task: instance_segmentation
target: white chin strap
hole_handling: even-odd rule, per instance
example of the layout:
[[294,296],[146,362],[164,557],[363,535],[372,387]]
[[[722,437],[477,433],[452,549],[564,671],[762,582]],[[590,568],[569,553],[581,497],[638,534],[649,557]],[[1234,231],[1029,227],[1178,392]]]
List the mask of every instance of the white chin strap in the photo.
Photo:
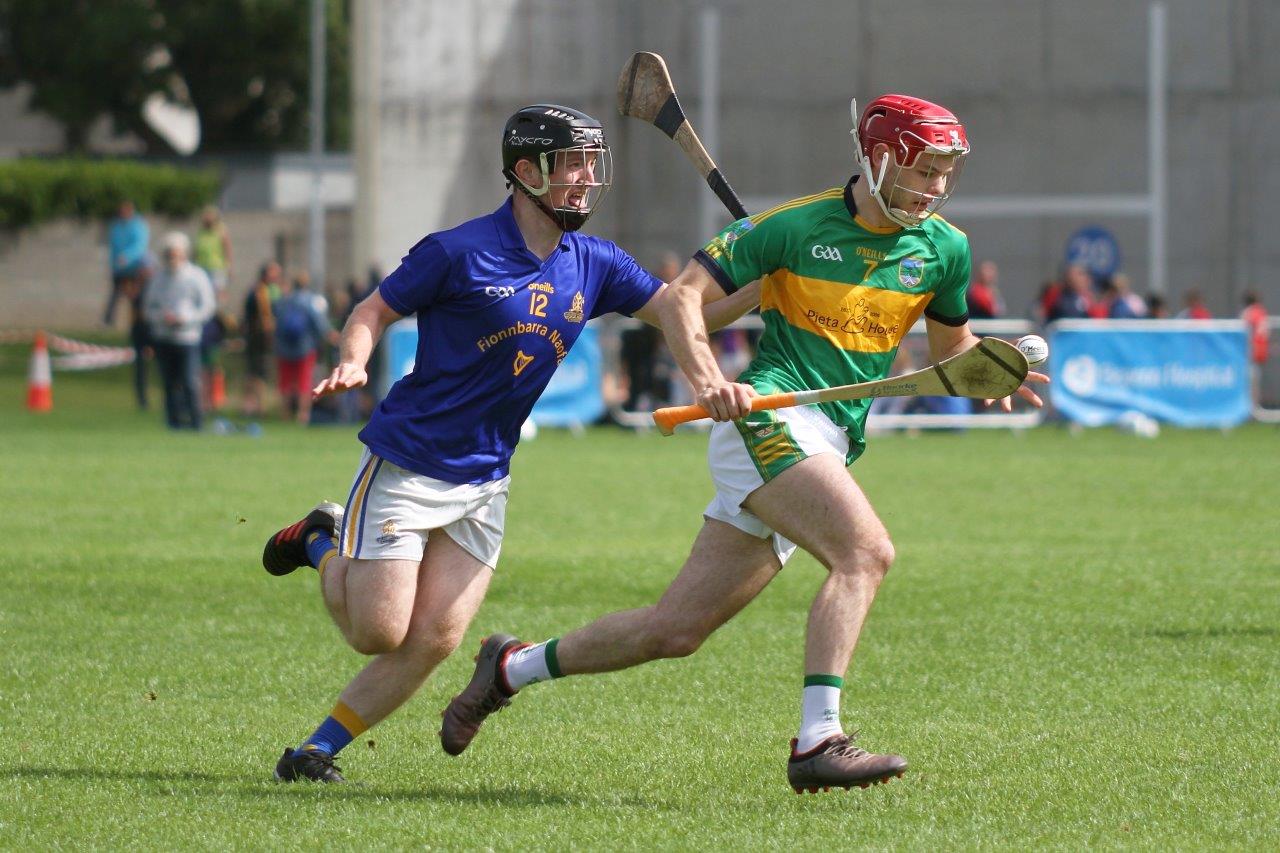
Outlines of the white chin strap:
[[[542,186],[539,188],[532,187],[523,180],[516,176],[522,187],[531,195],[539,198],[549,192],[551,188],[551,183],[549,178],[550,172],[547,159],[545,152],[541,152],[539,156],[542,179]],[[512,172],[514,175],[514,168]]]
[[854,139],[855,159],[868,184],[869,192],[887,218],[891,221],[905,228],[909,228],[917,226],[932,214],[916,218],[904,210],[889,207],[881,191],[892,159],[888,151],[881,157],[879,176],[875,174],[870,158],[863,153],[863,147],[858,132],[859,117],[856,99],[851,99],[850,104],[852,127],[850,132]]

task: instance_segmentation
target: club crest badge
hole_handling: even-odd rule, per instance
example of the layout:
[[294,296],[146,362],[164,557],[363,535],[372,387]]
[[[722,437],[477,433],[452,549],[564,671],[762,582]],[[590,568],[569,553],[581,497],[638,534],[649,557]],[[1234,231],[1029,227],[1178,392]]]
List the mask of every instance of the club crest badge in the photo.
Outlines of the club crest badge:
[[913,288],[920,285],[922,281],[925,263],[922,259],[913,257],[903,258],[899,265],[899,280],[904,287]]
[[380,527],[381,534],[377,539],[378,544],[394,544],[399,538],[397,527],[395,520],[390,519],[383,522]]
[[748,232],[753,229],[754,225],[749,218],[744,218],[736,221],[725,230],[723,239],[726,245],[731,245]]
[[528,355],[519,349],[513,362],[513,375],[517,376],[534,360],[534,356]]
[[566,321],[574,323],[581,323],[584,318],[584,298],[581,291],[574,294],[570,310],[566,311],[563,315]]
[[714,238],[703,250],[712,258],[717,259],[724,255],[732,259],[732,247],[736,241],[754,228],[752,221],[748,218],[744,218],[733,223],[720,235]]

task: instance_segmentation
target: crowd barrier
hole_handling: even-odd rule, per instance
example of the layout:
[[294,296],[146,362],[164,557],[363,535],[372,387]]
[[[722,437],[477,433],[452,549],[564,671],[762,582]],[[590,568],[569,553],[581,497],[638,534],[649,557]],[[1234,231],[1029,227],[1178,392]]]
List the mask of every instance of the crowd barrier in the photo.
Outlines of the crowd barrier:
[[[1047,372],[1053,377],[1047,396],[1056,414],[1087,426],[1112,424],[1134,412],[1180,426],[1228,427],[1252,418],[1266,422],[1280,422],[1280,410],[1261,407],[1252,402],[1246,331],[1241,320],[1070,320],[1055,322],[1042,331],[1051,344]],[[533,413],[534,422],[544,426],[579,426],[594,422],[607,410],[616,423],[643,430],[652,427],[651,412],[626,410],[619,402],[607,402],[603,389],[605,378],[626,375],[620,357],[620,335],[641,325],[636,319],[625,318],[589,326],[564,361]],[[883,399],[876,401],[868,420],[868,429],[953,429],[986,428],[1027,429],[1043,423],[1047,413],[1016,400],[1012,415],[971,406],[969,401],[941,398],[923,401]],[[416,347],[416,324],[411,318],[390,326],[384,339],[387,353],[381,391],[413,367]],[[918,324],[903,341],[893,373],[905,372],[929,363],[925,324]],[[1037,330],[1028,320],[972,320],[974,333],[1013,339]],[[758,332],[763,326],[759,316],[748,315],[729,327]],[[1280,317],[1271,317],[1271,329],[1280,329]],[[688,402],[677,393],[672,403]]]
[[[882,398],[875,403],[868,418],[868,430],[993,428],[1026,429],[1043,423],[1043,412],[1018,401],[1012,414],[992,412],[978,408],[976,412],[970,401],[951,398],[931,398],[924,400]],[[916,324],[902,343],[893,373],[904,373],[926,365],[930,362],[924,324]],[[1013,339],[1035,331],[1035,325],[1028,320],[1003,319],[999,320],[972,320],[970,326],[978,334]],[[652,428],[651,412],[645,411],[629,411],[617,403],[610,406],[611,417],[618,423],[635,428]],[[605,369],[617,376],[622,372],[617,344],[609,340],[602,349],[610,361]],[[763,322],[758,315],[746,315],[727,328],[755,331],[763,330]],[[625,330],[640,327],[640,321],[625,318],[609,324],[607,335],[616,339]],[[673,403],[684,403],[689,401],[677,398]]]

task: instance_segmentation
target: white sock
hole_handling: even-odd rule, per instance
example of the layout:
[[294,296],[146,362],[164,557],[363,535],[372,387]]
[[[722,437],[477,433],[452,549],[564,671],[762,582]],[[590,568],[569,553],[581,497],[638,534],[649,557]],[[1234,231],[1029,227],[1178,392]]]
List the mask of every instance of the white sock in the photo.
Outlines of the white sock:
[[547,650],[549,643],[545,642],[513,651],[506,659],[503,668],[503,673],[508,685],[513,691],[517,691],[527,685],[553,678],[547,659]]
[[803,753],[812,749],[829,737],[843,733],[839,718],[840,698],[841,691],[839,687],[824,685],[813,685],[803,687],[801,727],[797,738],[796,753]]

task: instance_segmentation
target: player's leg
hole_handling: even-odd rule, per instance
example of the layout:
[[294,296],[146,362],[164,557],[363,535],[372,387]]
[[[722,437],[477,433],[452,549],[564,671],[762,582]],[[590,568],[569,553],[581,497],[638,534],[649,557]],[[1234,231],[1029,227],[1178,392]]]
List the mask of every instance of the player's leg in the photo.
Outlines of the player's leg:
[[359,712],[362,718],[371,726],[381,721],[411,696],[435,668],[456,649],[484,598],[493,574],[492,569],[462,548],[442,531],[434,531],[429,538],[418,581],[417,592],[407,632],[395,650],[377,656],[343,692],[341,699]]
[[[416,578],[408,622],[396,646],[376,656],[344,689],[330,715],[298,749],[286,749],[276,766],[275,776],[285,782],[307,777],[317,781],[343,781],[333,758],[354,739],[383,720],[412,697],[435,667],[455,650],[483,600],[493,573],[490,567],[459,546],[444,531],[432,531]],[[348,606],[357,630],[363,605],[353,590],[349,590]],[[348,572],[361,572],[362,564],[396,562],[352,560]]]
[[866,497],[847,472],[843,458],[829,452],[807,457],[786,469],[747,498],[744,506],[764,523],[815,556],[829,572],[811,607],[805,646],[805,679],[802,694],[802,722],[788,766],[788,777],[795,790],[857,785],[864,787],[900,774],[906,769],[906,761],[897,755],[877,755],[863,751],[844,735],[839,722],[840,696],[844,676],[863,624],[879,586],[895,557],[890,537]]
[[[455,649],[483,599],[500,549],[505,485],[497,495],[491,492],[481,512],[490,521],[487,534],[463,538],[464,548],[445,530],[431,531],[418,577],[410,621],[397,647],[377,657],[349,684],[332,713],[300,749],[286,751],[277,765],[276,777],[288,780],[304,777],[326,781],[341,781],[332,760],[341,748],[408,700],[434,668]],[[361,606],[348,589],[348,608],[358,631]],[[353,560],[347,564],[347,572],[359,571],[365,561]],[[458,525],[449,526],[456,534]]]
[[366,453],[342,523],[341,556],[322,572],[327,603],[341,627],[347,619],[349,640],[360,650],[380,654],[348,688],[331,715],[302,749],[286,751],[276,771],[282,778],[327,778],[335,751],[407,700],[432,670],[456,646],[482,599],[501,549],[508,484],[508,478],[478,485],[457,485],[418,475]]
[[748,497],[745,506],[769,526],[813,555],[828,571],[828,577],[817,594],[810,611],[805,654],[806,671],[843,674],[848,665],[862,627],[877,591],[894,558],[894,549],[887,531],[859,486],[849,474],[843,460],[832,454],[823,454],[804,459]]
[[506,633],[490,636],[483,642],[473,677],[465,689],[446,706],[441,734],[443,749],[453,756],[463,752],[488,716],[508,704],[511,696],[525,685],[568,675],[614,671],[656,659],[692,655],[710,634],[738,613],[771,581],[782,565],[771,538],[763,539],[716,519],[707,518],[684,566],[656,605],[613,613],[561,638],[528,647]]
[[618,670],[657,659],[691,656],[713,632],[742,610],[776,575],[782,566],[770,540],[750,535],[720,520],[707,518],[682,569],[654,606],[608,614],[587,626],[564,636],[557,644],[557,663],[562,675],[598,673]]

